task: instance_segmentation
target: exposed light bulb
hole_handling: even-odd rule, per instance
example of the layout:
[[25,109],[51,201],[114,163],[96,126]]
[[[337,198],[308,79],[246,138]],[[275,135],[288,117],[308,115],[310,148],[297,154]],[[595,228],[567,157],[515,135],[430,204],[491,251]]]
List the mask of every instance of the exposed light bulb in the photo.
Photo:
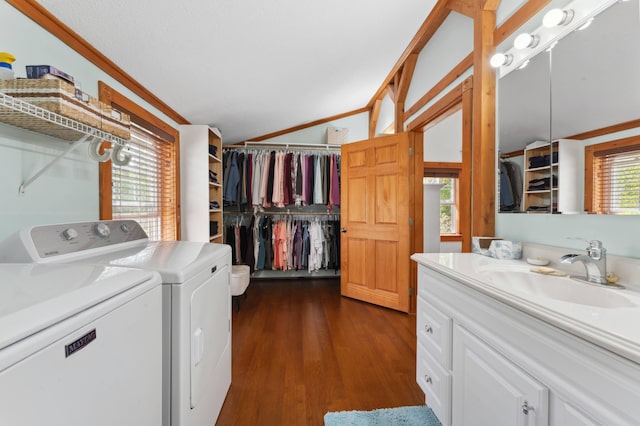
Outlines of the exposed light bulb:
[[527,33],[519,34],[515,39],[513,44],[516,49],[520,49],[531,48],[536,47],[539,41],[538,36]]
[[510,54],[497,53],[492,56],[490,60],[490,64],[492,67],[497,68],[504,65],[508,65],[512,62],[513,58],[514,57]]
[[550,10],[544,15],[543,20],[543,26],[550,28],[557,26],[566,25],[573,19],[574,13],[573,9],[564,10],[556,8]]

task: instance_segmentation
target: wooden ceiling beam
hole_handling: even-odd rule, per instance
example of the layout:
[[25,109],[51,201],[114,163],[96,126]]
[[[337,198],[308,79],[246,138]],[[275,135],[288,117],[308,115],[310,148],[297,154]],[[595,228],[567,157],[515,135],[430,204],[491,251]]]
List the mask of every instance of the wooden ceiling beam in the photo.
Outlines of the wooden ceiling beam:
[[473,52],[471,52],[424,95],[413,105],[405,111],[404,120],[407,120],[416,113],[432,99],[440,93],[451,84],[466,71],[473,66]]
[[381,99],[377,99],[373,104],[374,105],[370,108],[369,131],[369,139],[375,138],[377,124],[381,107],[382,101]]
[[367,106],[371,109],[375,102],[383,98],[387,87],[404,64],[410,55],[419,53],[433,36],[437,30],[452,11],[446,5],[448,0],[439,0],[430,13],[397,62],[378,90],[371,99]]
[[404,118],[405,102],[418,58],[418,53],[413,53],[408,56],[400,72],[395,77],[395,82],[394,86],[396,90],[394,101],[395,114],[394,119],[394,125],[395,133],[400,133],[404,131]]
[[452,10],[463,15],[468,17],[473,18],[474,14],[474,0],[449,0],[447,3],[447,7]]
[[326,123],[350,116],[355,115],[369,111],[369,107],[364,107],[352,111],[328,117],[292,127],[275,132],[263,135],[248,139],[246,140],[253,142],[258,142],[285,134]]
[[406,99],[413,76],[417,62],[418,58],[418,53],[411,53],[407,58],[402,69],[401,75],[399,77],[399,81],[397,85],[397,101],[404,103]]
[[[396,94],[396,86],[395,81],[388,85],[385,92],[384,93],[388,95],[393,103],[395,104]],[[384,94],[383,97],[384,99]]]
[[508,19],[498,28],[494,32],[493,38],[494,46],[498,46],[501,43],[534,16],[548,4],[549,4],[551,0],[528,0]]

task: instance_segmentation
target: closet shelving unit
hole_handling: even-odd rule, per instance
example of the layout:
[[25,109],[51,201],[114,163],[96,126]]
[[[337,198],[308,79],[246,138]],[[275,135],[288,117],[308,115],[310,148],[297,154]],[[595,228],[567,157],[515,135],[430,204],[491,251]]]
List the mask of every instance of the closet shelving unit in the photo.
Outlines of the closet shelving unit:
[[217,232],[210,235],[210,242],[217,243],[223,243],[223,202],[222,198],[223,194],[222,144],[221,136],[219,132],[211,130],[208,135],[208,147],[215,147],[215,155],[212,154],[209,148],[208,157],[209,171],[213,172],[217,177],[215,182],[209,177],[209,199],[210,203],[214,201],[218,203],[219,208],[214,208],[210,206],[209,211],[209,218],[210,222],[218,222],[218,227]]
[[125,146],[128,141],[112,134],[85,124],[0,92],[0,122],[39,134],[50,136],[59,141],[70,142],[69,146],[42,168],[21,184],[19,188],[20,194],[24,194],[27,188],[57,162],[82,145],[92,141],[106,141],[119,146]]
[[[223,184],[222,161],[222,138],[218,129],[203,125],[181,125],[180,130],[180,159],[181,177],[180,181],[181,203],[181,238],[187,241],[223,243],[223,213],[222,206]],[[212,202],[217,202],[220,208],[212,208]],[[216,181],[212,180],[212,172],[216,174]],[[217,229],[211,224],[217,221]],[[215,156],[213,152],[211,147],[215,147]]]
[[[580,212],[581,187],[580,178],[580,159],[584,154],[582,144],[578,141],[566,139],[558,139],[550,143],[538,142],[528,145],[524,151],[524,168],[522,210],[528,213],[559,213],[570,214]],[[536,189],[531,187],[531,182],[541,179],[548,179],[549,185]],[[541,165],[531,164],[531,158],[548,158],[547,162]]]
[[[248,225],[252,217],[256,219],[265,216],[269,216],[275,220],[289,218],[311,221],[317,219],[321,221],[333,220],[340,221],[340,206],[333,206],[330,211],[326,205],[315,204],[304,206],[288,205],[282,208],[275,207],[255,208],[250,205],[242,205],[239,210],[238,205],[230,206],[224,206],[224,214],[225,226],[235,224]],[[233,145],[224,147],[225,150],[266,151],[310,152],[340,154],[340,145],[328,144],[294,143],[275,143],[253,142],[248,141],[240,145]],[[266,270],[257,270],[252,273],[252,278],[266,279],[275,278],[307,278],[340,277],[340,271],[332,269],[321,269],[317,271],[309,272],[305,270]]]

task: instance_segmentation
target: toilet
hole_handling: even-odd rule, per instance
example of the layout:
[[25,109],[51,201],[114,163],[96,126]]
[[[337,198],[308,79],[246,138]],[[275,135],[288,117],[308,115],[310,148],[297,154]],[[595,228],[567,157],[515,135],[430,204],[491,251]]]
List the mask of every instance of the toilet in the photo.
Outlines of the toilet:
[[245,294],[245,298],[246,296],[245,292],[250,282],[250,267],[247,265],[232,265],[231,278],[230,282],[231,290],[231,294],[235,300],[237,309],[239,310],[239,296]]

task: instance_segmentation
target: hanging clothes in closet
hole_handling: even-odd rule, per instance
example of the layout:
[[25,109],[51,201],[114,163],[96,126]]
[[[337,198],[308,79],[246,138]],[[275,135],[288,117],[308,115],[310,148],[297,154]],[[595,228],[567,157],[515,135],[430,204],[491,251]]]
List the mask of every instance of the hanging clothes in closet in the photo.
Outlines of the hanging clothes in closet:
[[504,159],[500,159],[500,178],[499,182],[500,196],[500,212],[519,211],[522,197],[522,176],[518,165],[510,161]]
[[258,208],[291,206],[326,205],[330,208],[340,205],[340,154],[327,152],[303,152],[299,151],[243,149],[244,150],[227,150],[223,156],[223,166],[225,177],[224,199],[225,206],[238,206],[245,205]]
[[313,272],[324,269],[340,270],[340,230],[339,222],[333,215],[308,219],[299,219],[294,216],[283,218],[279,216],[261,215],[253,215],[248,225],[241,220],[227,219],[225,244],[231,245],[233,264],[249,264],[253,270],[270,270],[293,271],[307,270]]

